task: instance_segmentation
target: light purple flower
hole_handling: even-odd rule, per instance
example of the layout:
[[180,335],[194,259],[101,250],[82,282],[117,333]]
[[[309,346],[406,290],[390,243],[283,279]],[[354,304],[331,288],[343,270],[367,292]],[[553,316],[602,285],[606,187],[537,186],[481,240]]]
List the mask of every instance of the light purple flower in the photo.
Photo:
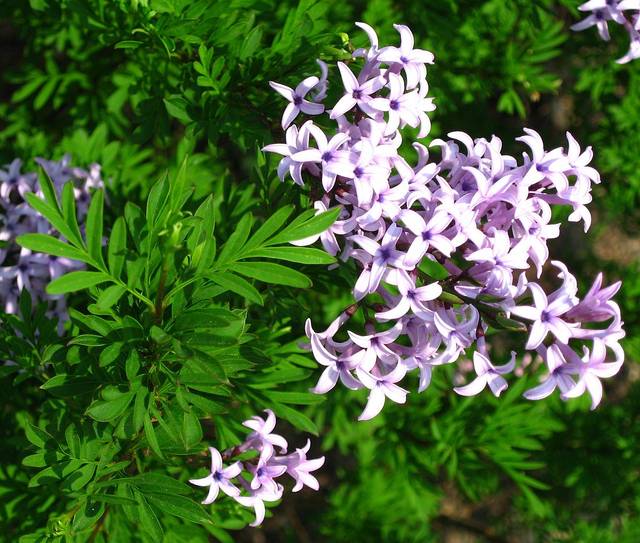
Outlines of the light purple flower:
[[372,258],[370,277],[367,292],[372,293],[377,289],[389,265],[391,265],[401,268],[405,266],[403,262],[405,255],[396,249],[396,244],[403,230],[395,225],[390,225],[379,244],[366,236],[360,235],[353,236],[349,239],[361,246]]
[[319,488],[319,481],[310,473],[317,470],[324,465],[325,460],[324,456],[314,459],[308,459],[307,454],[311,445],[310,440],[308,440],[303,448],[297,448],[295,452],[285,457],[275,457],[274,462],[280,463],[285,467],[286,471],[295,481],[295,485],[292,489],[292,492],[298,492],[305,486],[317,491]]
[[191,484],[202,487],[209,487],[209,491],[207,497],[201,502],[204,504],[210,504],[214,502],[217,497],[220,490],[229,496],[234,497],[239,496],[240,490],[229,481],[241,474],[241,466],[239,462],[235,462],[231,466],[224,468],[221,455],[218,450],[213,447],[209,447],[211,458],[211,471],[209,475],[203,478],[189,480]]
[[385,131],[385,135],[391,135],[399,128],[405,125],[416,127],[420,124],[420,117],[418,112],[420,111],[421,98],[415,90],[406,94],[405,95],[404,82],[401,76],[390,72],[389,77],[389,96],[386,98],[373,98],[367,104],[371,109],[388,113],[387,126]]
[[355,390],[361,388],[361,383],[350,373],[359,365],[363,352],[358,349],[355,353],[353,348],[346,349],[343,353],[337,354],[330,352],[322,343],[318,335],[312,333],[310,337],[312,350],[315,358],[318,363],[326,367],[312,391],[317,394],[323,394],[333,389],[339,379],[343,385],[350,389]]
[[394,28],[398,31],[401,37],[401,43],[400,47],[389,46],[381,49],[377,57],[378,62],[393,63],[400,65],[406,74],[407,80],[407,88],[412,89],[416,87],[420,81],[426,77],[426,71],[425,64],[432,64],[434,60],[434,55],[427,51],[419,49],[414,49],[414,38],[410,29],[404,25],[394,24]]
[[554,300],[550,302],[541,287],[535,283],[529,283],[528,287],[533,296],[535,306],[518,306],[511,309],[511,314],[533,321],[526,349],[534,349],[539,346],[550,331],[561,343],[568,343],[571,336],[570,326],[560,317],[573,307],[570,297],[561,294]]
[[282,475],[286,470],[286,466],[276,465],[271,462],[271,456],[267,457],[262,453],[259,458],[258,463],[252,470],[254,474],[254,477],[251,482],[250,485],[253,490],[257,490],[259,488],[264,488],[267,493],[274,494],[278,492],[278,485],[274,479]]
[[624,361],[620,360],[615,362],[605,362],[607,355],[606,343],[600,339],[595,339],[593,343],[593,347],[590,353],[585,347],[584,355],[582,361],[578,361],[577,355],[571,351],[572,357],[575,361],[571,364],[572,369],[578,374],[578,380],[575,386],[569,391],[564,393],[564,398],[573,398],[581,396],[584,392],[588,392],[592,399],[591,410],[595,409],[601,401],[603,393],[603,389],[600,379],[611,377],[618,373]]
[[609,29],[608,31],[607,21],[612,20],[620,24],[624,24],[625,20],[618,7],[616,0],[589,0],[577,8],[582,11],[594,11],[586,18],[570,28],[575,31],[580,31],[595,25],[602,40],[610,41]]
[[539,400],[547,397],[558,387],[563,395],[575,386],[575,382],[569,377],[570,372],[567,364],[558,345],[554,343],[547,348],[541,347],[538,350],[543,352],[549,373],[547,378],[539,385],[526,391],[523,396],[530,400]]
[[423,303],[437,299],[442,293],[442,287],[437,283],[432,283],[420,287],[416,287],[415,283],[404,271],[399,271],[397,275],[399,280],[397,284],[400,296],[395,299],[396,305],[385,311],[376,313],[376,317],[379,321],[398,320],[409,311],[418,316],[431,312]]
[[284,437],[277,434],[272,433],[275,427],[276,419],[272,410],[266,409],[267,416],[264,420],[258,416],[254,416],[242,423],[253,431],[247,438],[246,442],[250,447],[259,449],[265,456],[269,456],[273,454],[273,447],[276,446],[280,448],[282,452],[286,452],[288,445]]
[[336,103],[331,112],[330,118],[334,119],[344,114],[352,109],[357,105],[360,109],[368,113],[372,110],[366,106],[371,99],[371,95],[379,90],[383,87],[384,83],[380,78],[374,78],[367,81],[361,82],[356,78],[346,64],[338,62],[338,67],[340,71],[345,92],[345,95]]
[[493,394],[497,397],[508,387],[508,382],[501,376],[512,372],[515,367],[515,352],[511,352],[511,360],[506,365],[494,366],[486,356],[477,351],[473,355],[473,364],[477,377],[470,383],[464,386],[456,387],[453,389],[457,394],[465,396],[471,396],[479,394],[488,384]]
[[353,174],[353,165],[350,165],[348,152],[338,150],[348,141],[349,135],[342,133],[337,133],[329,141],[320,128],[310,123],[307,128],[314,138],[318,147],[299,151],[292,155],[292,159],[297,162],[304,163],[320,163],[322,170],[322,183],[326,192],[332,189],[337,175],[345,175],[349,176]]
[[310,115],[319,115],[325,110],[323,105],[305,99],[306,94],[319,83],[319,79],[314,76],[305,79],[294,89],[278,83],[270,81],[270,86],[290,102],[285,109],[283,115],[281,123],[284,131],[292,123],[300,112]]
[[370,390],[367,405],[357,420],[369,420],[379,414],[382,409],[387,398],[397,403],[404,404],[406,400],[407,391],[395,384],[405,376],[406,372],[406,367],[399,363],[392,371],[385,375],[374,375],[361,368],[356,369],[360,381]]
[[23,162],[19,159],[14,159],[8,166],[6,171],[0,169],[0,198],[9,199],[12,194],[23,198],[26,193],[34,190],[34,187],[37,177],[35,173],[25,174],[19,173]]

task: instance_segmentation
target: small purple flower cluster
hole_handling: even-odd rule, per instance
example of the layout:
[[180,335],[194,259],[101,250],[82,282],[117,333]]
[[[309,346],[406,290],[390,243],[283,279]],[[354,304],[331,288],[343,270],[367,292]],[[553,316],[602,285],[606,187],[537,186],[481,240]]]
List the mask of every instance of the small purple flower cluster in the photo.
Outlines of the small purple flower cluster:
[[[17,313],[17,300],[23,288],[27,288],[34,301],[50,300],[50,315],[62,322],[68,318],[64,296],[52,296],[45,293],[45,287],[52,280],[70,271],[83,268],[84,264],[70,259],[37,253],[19,247],[15,241],[17,236],[27,233],[45,233],[58,235],[49,225],[48,221],[26,203],[24,197],[26,193],[33,192],[41,196],[37,173],[21,173],[22,161],[16,159],[4,169],[0,169],[0,309],[10,314]],[[82,222],[87,212],[90,199],[90,190],[104,187],[99,164],[91,164],[89,171],[70,166],[70,158],[67,154],[59,161],[49,161],[37,157],[36,162],[44,169],[51,179],[59,194],[67,181],[74,182],[78,219]]]
[[[518,140],[529,147],[521,163],[503,152],[499,137],[473,139],[463,132],[451,132],[447,141],[436,139],[430,145],[441,150],[441,160],[431,162],[428,148],[416,141],[417,163],[412,166],[401,153],[401,127],[419,128],[418,138],[428,135],[430,124],[426,113],[435,108],[427,95],[426,66],[434,60],[431,53],[415,48],[412,33],[407,26],[395,25],[401,37],[401,47],[379,47],[376,33],[365,23],[355,23],[367,32],[372,47],[354,51],[352,68],[338,62],[344,93],[328,114],[338,125],[331,137],[310,119],[299,127],[291,124],[299,113],[320,114],[321,108],[298,108],[306,93],[321,85],[326,88],[326,66],[322,79],[310,78],[291,93],[282,85],[274,85],[290,102],[283,118],[287,143],[268,145],[263,149],[283,155],[277,171],[282,180],[288,174],[301,186],[305,177],[319,179],[325,192],[314,204],[319,212],[337,204],[343,208],[337,222],[322,235],[294,242],[306,246],[320,239],[326,251],[344,261],[352,259],[362,268],[352,290],[356,303],[342,313],[324,332],[316,332],[307,320],[306,331],[314,357],[325,369],[313,391],[326,394],[339,380],[349,389],[369,388],[369,400],[359,420],[371,419],[381,411],[386,399],[404,404],[408,391],[397,384],[412,370],[419,370],[419,393],[428,387],[434,367],[458,361],[472,347],[476,378],[468,385],[453,388],[459,395],[475,395],[488,386],[497,397],[508,385],[503,376],[515,369],[515,352],[507,364],[493,365],[485,338],[490,326],[529,332],[526,349],[535,350],[549,366],[549,377],[524,396],[538,400],[559,387],[563,400],[589,391],[595,408],[602,396],[600,378],[613,376],[620,368],[625,356],[618,342],[624,335],[619,307],[611,300],[621,283],[603,289],[600,275],[582,301],[577,296],[577,281],[560,261],[550,261],[559,272],[560,287],[549,295],[525,273],[540,278],[549,256],[547,240],[558,237],[560,225],[552,223],[552,206],[571,206],[570,222],[583,221],[586,232],[592,219],[586,206],[591,200],[591,184],[601,182],[598,172],[588,165],[593,157],[591,147],[583,150],[569,133],[567,147],[546,151],[539,133],[529,129]],[[366,318],[364,335],[349,330],[340,342],[333,337],[361,307]],[[581,357],[568,345],[576,342],[585,349]],[[357,76],[351,70],[362,59]],[[393,325],[380,331],[385,322]],[[609,321],[605,329],[597,324]]]
[[[273,433],[276,422],[275,414],[270,410],[266,410],[267,416],[265,420],[256,415],[242,424],[252,430],[243,443],[221,454],[217,449],[210,447],[211,461],[210,474],[203,478],[190,480],[191,484],[202,487],[209,487],[208,494],[202,503],[209,504],[214,502],[220,490],[244,506],[253,507],[257,518],[250,526],[260,525],[265,517],[265,502],[272,502],[281,499],[284,489],[275,479],[286,473],[296,482],[291,491],[296,492],[307,486],[315,490],[319,490],[319,483],[311,473],[324,465],[324,457],[309,460],[307,456],[310,446],[309,439],[304,447],[286,455],[276,455],[275,448],[279,448],[281,453],[286,453],[288,445],[284,437]],[[246,461],[236,461],[226,467],[222,463],[250,451],[259,455]],[[237,483],[242,486],[245,494],[238,488]],[[245,477],[241,476],[243,471],[249,476]]]
[[607,22],[612,21],[623,26],[629,34],[630,44],[628,52],[616,61],[621,64],[640,58],[640,0],[590,0],[579,6],[579,10],[592,13],[570,28],[575,31],[581,31],[596,25],[598,33],[603,40],[610,41],[610,36]]

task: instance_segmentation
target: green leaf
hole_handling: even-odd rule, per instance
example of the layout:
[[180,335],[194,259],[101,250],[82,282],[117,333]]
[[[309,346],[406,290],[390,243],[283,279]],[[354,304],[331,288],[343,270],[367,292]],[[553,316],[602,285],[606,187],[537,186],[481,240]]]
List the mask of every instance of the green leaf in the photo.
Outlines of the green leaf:
[[135,49],[139,47],[139,46],[143,44],[143,42],[134,40],[124,40],[115,44],[114,48],[117,49]]
[[184,413],[183,416],[182,434],[185,446],[185,450],[189,450],[202,441],[203,435],[202,428],[198,417],[193,413]]
[[41,389],[49,391],[53,396],[62,397],[71,397],[83,394],[91,393],[100,383],[99,379],[89,376],[83,376],[77,377],[62,373],[64,374],[58,374],[53,377],[40,386]]
[[60,83],[60,77],[58,76],[50,75],[48,79],[45,84],[44,84],[35,98],[33,104],[34,109],[37,110],[41,109],[47,102],[55,90],[56,86]]
[[77,220],[76,201],[74,185],[70,180],[64,184],[62,195],[62,209],[64,219],[69,229],[73,237],[68,239],[78,247],[83,247],[84,243],[82,237]]
[[278,402],[286,404],[309,405],[314,405],[325,401],[325,397],[321,395],[304,392],[269,391],[265,393],[269,398]]
[[293,269],[277,264],[265,262],[240,262],[234,265],[234,272],[268,283],[285,285],[294,287],[305,288],[312,286],[311,280],[305,275]]
[[436,280],[442,280],[449,276],[448,270],[441,264],[429,258],[423,258],[419,264],[418,269],[432,278]]
[[88,288],[113,279],[107,274],[102,272],[76,271],[66,274],[56,279],[47,285],[46,292],[53,295],[68,293]]
[[126,239],[127,235],[126,228],[126,224],[124,218],[120,217],[115,222],[108,243],[108,266],[111,273],[114,277],[120,278],[124,264],[126,255]]
[[126,287],[121,285],[115,284],[108,287],[101,292],[97,299],[96,304],[100,309],[104,310],[108,310],[119,301],[126,291]]
[[64,486],[75,492],[79,490],[89,483],[93,477],[96,469],[96,464],[85,464],[77,470],[72,473],[67,479],[64,484]]
[[246,251],[259,247],[271,236],[279,229],[283,226],[287,219],[291,214],[293,210],[293,206],[289,205],[279,209],[269,217],[251,237],[249,241],[245,246]]
[[203,507],[187,497],[168,494],[155,494],[146,496],[148,502],[161,511],[170,515],[193,522],[203,524],[211,522]]
[[170,186],[167,174],[165,174],[161,179],[154,184],[147,198],[146,211],[146,217],[148,225],[151,231],[158,222],[165,209],[169,194]]
[[456,305],[463,304],[464,302],[460,297],[455,294],[448,292],[442,292],[438,298],[440,300],[447,303]]
[[108,401],[99,400],[93,403],[87,410],[87,414],[97,421],[104,422],[112,421],[122,415],[125,411],[133,398],[134,394],[133,392],[129,391],[112,400]]
[[525,324],[519,321],[508,318],[502,313],[498,313],[495,318],[497,323],[503,328],[508,330],[526,332],[527,328]]
[[167,111],[171,116],[176,118],[186,124],[191,122],[192,120],[187,111],[190,103],[185,98],[179,95],[173,95],[163,100]]
[[253,217],[247,213],[240,220],[234,232],[230,235],[221,252],[218,258],[218,263],[221,264],[238,259],[242,248],[247,240],[250,232],[253,221]]
[[342,207],[336,207],[320,214],[316,215],[300,224],[293,223],[286,228],[276,236],[269,240],[269,245],[272,245],[301,240],[321,233],[328,229],[335,221],[341,212]]
[[259,305],[263,305],[264,301],[261,295],[256,288],[244,279],[230,272],[216,272],[207,276],[210,280],[224,288],[241,296],[242,297]]
[[147,472],[136,476],[124,479],[120,479],[119,481],[128,483],[133,485],[142,492],[146,494],[153,493],[159,494],[184,495],[190,494],[192,491],[190,487],[174,478],[157,472]]
[[88,252],[96,262],[103,264],[102,246],[103,228],[103,216],[104,194],[102,190],[98,190],[93,193],[86,220],[86,235]]
[[337,260],[325,251],[319,249],[302,247],[268,247],[252,251],[244,256],[250,258],[256,257],[269,258],[310,265],[315,264],[332,264]]
[[125,364],[125,372],[128,380],[133,381],[137,375],[140,368],[140,356],[137,350],[133,349],[135,350],[130,351]]
[[45,431],[34,425],[26,421],[25,428],[25,434],[28,440],[34,445],[39,448],[44,448],[47,442],[53,440],[53,437]]
[[25,198],[30,206],[48,220],[55,229],[63,236],[72,243],[78,247],[82,247],[82,243],[78,243],[74,240],[75,234],[68,226],[60,212],[55,208],[51,206],[31,193],[26,193]]
[[278,403],[273,405],[273,409],[276,415],[288,421],[294,426],[302,431],[316,435],[318,435],[318,430],[315,424],[305,415],[299,411],[283,404]]
[[160,458],[164,458],[161,450],[159,444],[152,422],[148,413],[144,416],[143,423],[145,436],[150,447]]
[[68,258],[88,263],[90,263],[90,259],[81,251],[68,244],[63,242],[56,238],[46,234],[31,233],[21,235],[16,238],[17,243],[23,247],[35,252],[40,252],[64,258]]
[[141,526],[144,531],[151,541],[160,542],[164,540],[164,532],[156,514],[142,494],[136,492],[136,498],[139,505],[138,512]]

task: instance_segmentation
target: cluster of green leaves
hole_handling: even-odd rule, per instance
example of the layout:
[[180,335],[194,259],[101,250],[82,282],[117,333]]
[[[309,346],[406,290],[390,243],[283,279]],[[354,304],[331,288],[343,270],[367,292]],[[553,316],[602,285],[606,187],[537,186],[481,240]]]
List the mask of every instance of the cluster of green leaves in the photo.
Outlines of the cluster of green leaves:
[[[1,351],[2,358],[29,362],[5,367],[4,375],[16,374],[16,382],[40,379],[40,413],[17,412],[17,420],[35,450],[22,461],[23,466],[40,469],[28,479],[27,488],[45,487],[44,496],[58,495],[59,500],[40,499],[37,512],[49,515],[50,525],[41,527],[23,541],[44,541],[55,535],[79,542],[103,530],[106,534],[136,533],[132,526],[142,527],[143,540],[157,541],[181,525],[165,517],[196,523],[221,540],[230,540],[223,530],[230,519],[206,511],[190,497],[195,492],[179,480],[188,478],[184,455],[200,454],[210,442],[223,449],[242,442],[241,420],[267,407],[302,431],[317,433],[316,426],[296,407],[322,401],[311,393],[281,390],[280,384],[306,379],[309,363],[295,344],[278,341],[277,322],[268,336],[250,316],[251,305],[263,306],[274,291],[261,289],[264,284],[300,288],[312,286],[309,277],[289,264],[329,264],[334,259],[319,249],[289,246],[288,242],[321,233],[336,219],[337,209],[316,216],[312,209],[290,220],[293,206],[284,206],[255,229],[252,214],[246,214],[223,244],[215,237],[216,213],[211,196],[191,211],[188,207],[192,191],[185,162],[175,178],[163,177],[151,190],[144,210],[129,202],[122,217],[116,219],[104,246],[103,191],[93,193],[83,234],[77,222],[72,184],[65,185],[60,198],[46,175],[41,182],[43,199],[28,193],[27,200],[65,239],[38,233],[21,235],[17,242],[30,250],[84,262],[89,269],[67,273],[48,284],[47,292],[56,295],[88,291],[86,311],[71,309],[71,339],[62,344],[54,332],[37,338],[31,320],[44,321],[42,313],[32,316],[29,296],[23,296],[22,317],[7,318],[6,325],[13,326],[14,339]],[[7,507],[15,511],[26,495],[10,498]]]

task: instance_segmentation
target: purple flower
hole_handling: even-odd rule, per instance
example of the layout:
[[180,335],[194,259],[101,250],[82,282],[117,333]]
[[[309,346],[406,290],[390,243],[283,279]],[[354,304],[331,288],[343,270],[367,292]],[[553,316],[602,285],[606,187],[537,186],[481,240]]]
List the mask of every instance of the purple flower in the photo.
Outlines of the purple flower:
[[589,393],[592,399],[591,410],[595,409],[599,404],[602,398],[603,390],[600,378],[608,378],[618,373],[622,365],[623,361],[621,360],[609,363],[605,362],[607,354],[605,342],[600,339],[595,339],[593,343],[593,347],[590,353],[585,347],[583,360],[581,362],[572,350],[569,354],[573,360],[571,367],[578,375],[578,380],[575,386],[569,391],[564,393],[564,398],[573,398],[581,396],[585,391]]
[[311,445],[310,440],[307,440],[306,445],[301,449],[297,447],[296,452],[292,453],[285,457],[276,457],[274,461],[280,463],[285,467],[286,471],[295,481],[295,485],[292,489],[292,492],[299,492],[305,485],[317,491],[319,488],[319,482],[310,472],[315,471],[324,465],[325,458],[324,456],[314,459],[308,459],[307,454]]
[[599,322],[607,320],[616,315],[617,311],[617,306],[612,306],[611,302],[611,298],[617,293],[621,286],[621,282],[619,281],[605,288],[602,288],[603,275],[600,272],[596,277],[592,286],[583,299],[566,313],[566,319],[579,322]]
[[286,470],[286,466],[275,465],[271,462],[271,458],[261,454],[257,465],[252,470],[254,474],[254,477],[250,485],[253,490],[257,490],[259,488],[264,488],[266,492],[273,494],[278,492],[278,484],[273,480],[283,474]]
[[271,502],[276,501],[282,498],[283,491],[283,487],[279,485],[277,492],[270,492],[266,489],[262,488],[252,491],[249,496],[241,496],[235,497],[235,500],[242,505],[246,507],[253,507],[257,518],[249,525],[253,527],[259,526],[264,520],[266,512],[264,502]]
[[501,376],[512,372],[515,367],[515,352],[511,352],[511,360],[507,364],[499,366],[494,366],[487,357],[476,350],[473,355],[473,364],[477,377],[470,383],[464,386],[458,387],[454,387],[454,391],[458,394],[465,396],[471,396],[476,395],[482,391],[488,384],[493,394],[497,397],[508,387],[508,382]]
[[361,388],[360,382],[350,373],[359,365],[359,361],[362,357],[363,352],[359,350],[355,352],[353,348],[347,348],[344,352],[339,355],[332,353],[324,347],[317,334],[311,333],[310,337],[312,350],[315,358],[318,363],[326,367],[312,391],[317,394],[323,394],[333,389],[339,378],[343,385],[350,389],[355,390]]
[[416,287],[415,282],[403,271],[399,270],[397,275],[398,279],[398,288],[400,296],[395,299],[396,305],[388,310],[376,313],[376,317],[379,321],[398,320],[410,310],[417,316],[423,315],[432,312],[423,303],[437,299],[442,293],[442,287],[437,283],[432,283],[420,287]]
[[[284,440],[271,432],[275,426],[275,417],[271,411],[267,410],[268,415],[266,421],[256,416],[243,423],[254,430],[243,443],[228,450],[222,455],[213,447],[209,448],[212,457],[211,472],[206,478],[189,480],[192,484],[202,487],[209,487],[208,495],[202,503],[209,504],[215,500],[220,490],[245,507],[253,507],[257,518],[250,526],[258,526],[265,518],[265,502],[273,502],[283,498],[284,486],[275,480],[286,473],[296,482],[292,491],[297,492],[305,485],[318,491],[319,483],[310,473],[320,468],[324,462],[324,457],[309,460],[306,455],[310,447],[309,439],[303,448],[285,456],[274,456],[273,444],[282,447]],[[227,468],[223,467],[223,457],[229,459],[247,452],[255,452],[260,453],[257,458],[249,456],[248,460],[241,462],[237,461]],[[251,482],[247,476],[252,475]],[[236,486],[233,481],[241,487]]]
[[361,246],[372,258],[370,277],[367,292],[372,293],[377,289],[387,269],[388,265],[393,265],[401,268],[405,266],[403,262],[405,255],[396,249],[396,244],[403,230],[395,225],[390,225],[382,239],[380,245],[366,236],[360,235],[353,236],[349,239]]
[[534,349],[539,346],[550,331],[561,343],[568,343],[572,333],[569,325],[560,317],[574,306],[570,297],[561,293],[551,302],[537,283],[529,283],[528,287],[533,296],[535,306],[518,306],[511,309],[511,314],[533,321],[526,349]]
[[595,25],[600,36],[604,41],[609,41],[610,37],[607,24],[607,20],[613,20],[620,24],[624,24],[625,20],[623,15],[620,12],[616,0],[589,0],[577,8],[582,11],[594,11],[586,18],[570,28],[575,31],[580,31]]
[[395,384],[404,378],[406,371],[406,367],[399,363],[392,371],[385,375],[374,375],[361,368],[356,369],[360,381],[370,390],[367,404],[364,410],[358,418],[359,421],[369,420],[379,414],[383,407],[385,402],[385,397],[399,404],[405,403],[408,392]]
[[207,497],[201,502],[204,504],[209,504],[214,502],[217,497],[220,489],[229,496],[234,497],[240,495],[240,490],[229,481],[238,476],[241,472],[241,465],[238,461],[226,468],[223,467],[222,458],[218,450],[213,447],[209,447],[211,458],[211,473],[206,477],[199,479],[193,479],[189,481],[191,484],[202,487],[209,486],[209,491]]
[[388,113],[387,127],[385,131],[385,135],[391,135],[400,127],[407,125],[413,127],[417,127],[420,123],[420,118],[419,114],[420,108],[421,98],[416,91],[405,94],[404,89],[404,83],[401,76],[393,73],[389,73],[389,96],[386,98],[373,98],[367,104],[368,107],[375,110]]
[[276,446],[280,448],[282,452],[286,452],[288,444],[284,437],[271,432],[275,429],[276,419],[272,410],[266,408],[267,418],[263,420],[260,416],[254,416],[243,422],[243,425],[254,431],[246,439],[247,448],[255,448],[259,450],[266,456],[271,456],[273,453],[273,447]]
[[426,74],[425,64],[432,64],[434,60],[434,55],[427,51],[419,49],[414,49],[414,38],[412,32],[407,26],[403,25],[394,24],[394,28],[400,33],[401,39],[401,44],[399,48],[391,46],[381,49],[377,57],[378,62],[393,63],[400,65],[406,74],[407,80],[407,88],[412,89],[416,87],[421,80],[425,78]]
[[368,113],[372,111],[367,105],[371,98],[371,94],[375,93],[383,87],[384,83],[381,79],[376,78],[360,83],[345,63],[338,62],[338,67],[340,71],[345,91],[345,95],[336,103],[331,112],[330,118],[334,119],[339,116],[343,115],[357,105],[362,110]]
[[321,114],[324,110],[324,105],[315,103],[305,99],[306,94],[319,83],[319,78],[312,76],[303,80],[294,90],[284,85],[270,81],[270,86],[290,102],[284,111],[281,124],[284,131],[289,126],[301,111],[309,115],[316,115]]
[[286,135],[286,144],[270,144],[262,148],[262,151],[271,152],[283,155],[277,169],[277,174],[281,181],[284,181],[287,171],[295,183],[301,186],[305,184],[302,175],[303,163],[293,160],[292,155],[309,148],[309,137],[308,126],[311,121],[309,121],[299,130],[295,125],[288,128]]
[[322,170],[322,183],[326,192],[332,189],[337,175],[352,175],[354,166],[350,166],[348,152],[338,150],[348,141],[349,135],[342,133],[338,133],[328,140],[322,130],[313,124],[308,124],[308,130],[313,136],[318,147],[296,152],[292,157],[294,161],[302,163],[320,163]]
[[[632,29],[630,32],[630,42],[629,49],[625,55],[624,55],[615,61],[620,64],[624,64],[636,59],[640,58],[640,32],[636,29]],[[637,18],[640,20],[640,17]]]
[[407,251],[404,262],[408,267],[415,267],[422,259],[431,246],[446,256],[450,256],[455,248],[450,237],[442,234],[449,226],[452,220],[451,214],[441,211],[433,214],[427,221],[422,217],[416,213],[410,213],[406,212],[401,215],[402,220],[410,231],[416,236]]
[[13,194],[22,198],[28,192],[32,192],[37,178],[36,174],[20,174],[22,163],[21,159],[14,159],[8,166],[6,171],[0,169],[0,198],[9,199]]
[[548,368],[549,374],[546,380],[539,385],[526,391],[523,396],[530,400],[539,400],[549,396],[558,387],[563,395],[574,387],[575,383],[569,375],[568,366],[558,345],[554,343],[547,348],[541,347],[539,349],[543,354]]
[[395,366],[400,360],[399,355],[386,346],[392,345],[402,332],[402,327],[400,321],[394,326],[385,331],[372,333],[363,336],[356,334],[351,331],[348,332],[350,339],[359,347],[363,349],[362,359],[361,357],[357,366],[369,372],[375,366],[377,359],[388,365]]

